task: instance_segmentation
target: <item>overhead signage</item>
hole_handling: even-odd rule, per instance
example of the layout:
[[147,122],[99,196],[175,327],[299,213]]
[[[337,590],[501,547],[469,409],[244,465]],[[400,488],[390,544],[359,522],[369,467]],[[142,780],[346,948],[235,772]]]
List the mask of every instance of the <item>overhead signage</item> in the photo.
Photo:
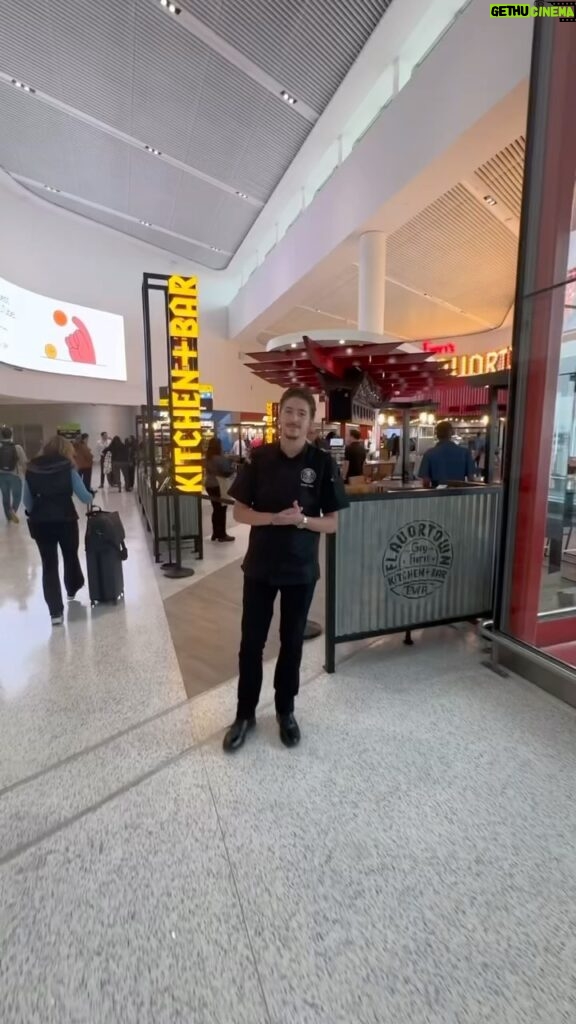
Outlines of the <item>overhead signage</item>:
[[267,402],[266,406],[265,429],[265,443],[268,444],[275,442],[276,432],[276,424],[278,412],[278,403]]
[[455,356],[444,364],[457,377],[466,377],[492,373],[504,370],[509,370],[511,365],[511,348],[505,348],[480,354]]
[[427,340],[422,343],[422,348],[424,352],[437,355],[454,355],[456,352],[456,346],[452,343],[446,343],[442,344],[433,342]]
[[173,477],[173,485],[180,493],[201,495],[203,486],[202,453],[201,387],[199,381],[197,341],[199,333],[198,314],[198,277],[185,278],[173,274],[168,281],[169,336],[170,356],[169,400]]

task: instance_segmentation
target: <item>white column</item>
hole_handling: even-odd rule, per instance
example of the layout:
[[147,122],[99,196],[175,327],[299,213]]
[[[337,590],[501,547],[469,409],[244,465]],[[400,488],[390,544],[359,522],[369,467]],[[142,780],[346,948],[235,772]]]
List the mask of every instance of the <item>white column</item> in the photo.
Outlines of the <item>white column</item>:
[[385,284],[386,270],[386,236],[379,232],[367,232],[360,237],[359,248],[358,330],[370,331],[382,334],[384,329]]

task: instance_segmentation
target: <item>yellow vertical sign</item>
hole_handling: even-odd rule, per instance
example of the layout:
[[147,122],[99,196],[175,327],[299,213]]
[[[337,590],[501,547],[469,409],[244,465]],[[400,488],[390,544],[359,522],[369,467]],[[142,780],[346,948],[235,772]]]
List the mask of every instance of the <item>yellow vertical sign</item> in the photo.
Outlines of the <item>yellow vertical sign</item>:
[[267,402],[266,407],[266,419],[265,440],[266,444],[273,443],[275,438],[274,407],[274,403],[270,402]]
[[201,494],[203,481],[202,462],[201,397],[199,379],[197,341],[199,332],[198,325],[198,277],[184,278],[173,274],[168,281],[169,333],[170,355],[170,383],[171,435],[173,466],[173,487],[184,494]]

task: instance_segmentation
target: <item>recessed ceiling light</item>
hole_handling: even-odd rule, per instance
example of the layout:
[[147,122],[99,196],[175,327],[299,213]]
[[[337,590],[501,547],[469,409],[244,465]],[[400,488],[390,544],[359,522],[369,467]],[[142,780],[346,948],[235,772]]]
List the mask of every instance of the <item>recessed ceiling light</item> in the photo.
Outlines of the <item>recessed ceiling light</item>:
[[241,198],[245,200],[249,199],[248,198],[248,195],[242,191],[236,190],[236,195]]
[[223,251],[223,250],[215,246],[210,246],[210,249],[215,252],[220,253],[224,252]]
[[157,149],[146,144],[144,148],[148,152],[154,155],[159,156],[163,154]]
[[296,349],[297,348],[297,344],[295,343],[291,343],[291,347],[292,349]]
[[14,78],[11,79],[11,84],[17,88],[29,93],[33,94],[37,91],[35,89],[23,82]]
[[50,192],[54,193],[58,193],[61,191],[58,189],[48,185],[43,185],[44,189]]
[[139,220],[139,222],[142,226],[151,227],[151,223],[145,220]]
[[282,90],[280,95],[283,100],[290,105],[294,105],[297,103],[297,99],[286,91],[287,90]]
[[346,342],[345,339],[340,339],[339,344],[341,345],[345,345]]
[[171,0],[160,0],[160,5],[166,9],[170,13],[177,16],[181,14],[181,9],[174,4]]
[[491,195],[487,195],[483,197],[485,203],[490,206],[494,206],[497,204],[497,200],[492,196]]

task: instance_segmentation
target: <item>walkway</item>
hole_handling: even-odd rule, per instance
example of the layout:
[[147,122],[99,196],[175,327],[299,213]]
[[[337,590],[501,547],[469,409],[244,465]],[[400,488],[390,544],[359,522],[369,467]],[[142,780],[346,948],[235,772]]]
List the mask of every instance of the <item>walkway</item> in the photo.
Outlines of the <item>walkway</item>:
[[[234,711],[234,682],[225,682],[187,701],[163,606],[171,585],[158,580],[132,498],[114,499],[127,524],[129,548],[125,607],[91,613],[84,599],[72,607],[67,628],[52,632],[42,600],[35,553],[24,527],[0,527],[0,1001],[2,1024],[556,1024],[576,1020],[576,717],[574,711],[518,679],[501,680],[481,668],[474,638],[464,629],[442,629],[424,636],[409,650],[397,638],[369,646],[342,662],[335,678],[321,673],[322,642],[307,647],[299,714],[305,739],[295,752],[280,747],[273,718],[269,677],[257,733],[234,759],[221,753],[222,732]],[[207,572],[239,553],[211,552]]]

